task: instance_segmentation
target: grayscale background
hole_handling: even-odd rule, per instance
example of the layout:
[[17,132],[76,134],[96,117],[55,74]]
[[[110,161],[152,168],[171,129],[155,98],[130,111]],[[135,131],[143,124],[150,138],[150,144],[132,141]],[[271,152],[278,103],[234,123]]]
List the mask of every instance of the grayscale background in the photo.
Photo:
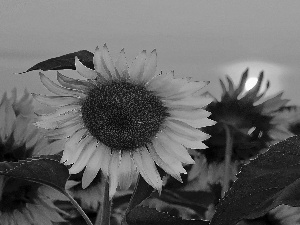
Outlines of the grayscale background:
[[[13,73],[24,71],[35,64],[49,58],[84,49],[94,52],[96,46],[102,47],[106,43],[113,58],[117,57],[120,50],[124,47],[129,63],[144,49],[150,52],[157,48],[158,56],[158,71],[168,72],[174,69],[176,77],[191,77],[195,80],[207,80],[211,81],[207,89],[217,97],[221,95],[219,81],[227,74],[231,76],[236,84],[239,80],[241,73],[249,66],[249,76],[257,77],[260,71],[264,69],[266,78],[272,83],[268,95],[284,90],[284,97],[291,99],[290,104],[300,104],[299,90],[300,78],[300,1],[260,0],[250,0],[206,1],[196,0],[182,1],[178,0],[124,1],[109,0],[105,1],[80,1],[58,0],[44,1],[0,0],[0,95],[16,86],[20,93],[26,88],[31,92],[40,93],[49,93],[41,84],[38,77],[38,71],[17,75]],[[75,71],[64,71],[63,74],[74,77],[79,77]],[[56,75],[56,71],[44,72],[49,77],[54,80]]]

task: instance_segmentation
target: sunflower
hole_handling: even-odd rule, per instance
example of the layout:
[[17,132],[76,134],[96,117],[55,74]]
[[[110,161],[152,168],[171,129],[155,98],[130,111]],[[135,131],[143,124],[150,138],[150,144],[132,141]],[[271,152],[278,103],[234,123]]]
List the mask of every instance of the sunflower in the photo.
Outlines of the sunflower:
[[286,205],[279,205],[279,206],[274,209],[273,209],[268,213],[268,217],[270,221],[271,222],[282,225],[300,225],[300,208],[298,207],[293,207]]
[[[32,98],[26,90],[24,96],[18,101],[17,96],[16,89],[13,89],[11,98],[8,98],[6,92],[3,96],[0,102],[0,161],[14,162],[45,153],[45,152],[56,153],[57,142],[50,143],[43,137],[43,133],[32,124],[34,120]],[[27,225],[36,223],[48,225],[54,222],[62,222],[64,220],[59,213],[64,213],[53,204],[53,198],[57,193],[52,188],[28,181],[0,175],[0,220],[2,225],[17,224]]]
[[263,72],[259,75],[256,85],[250,90],[245,92],[244,88],[248,75],[248,68],[242,76],[239,84],[236,88],[230,77],[227,76],[228,88],[221,79],[220,81],[223,91],[220,102],[216,99],[212,103],[208,105],[206,109],[212,113],[211,118],[218,123],[213,126],[202,129],[213,137],[203,143],[209,146],[210,151],[201,150],[206,156],[209,163],[213,161],[221,162],[224,159],[226,138],[224,125],[229,127],[233,134],[233,149],[232,160],[247,160],[252,157],[257,155],[261,150],[278,141],[283,140],[291,136],[291,132],[281,125],[283,121],[278,115],[277,111],[289,101],[285,99],[281,99],[283,93],[279,93],[265,99],[263,98],[270,85],[268,81],[265,90],[259,93],[262,82],[264,77]]
[[197,92],[206,86],[207,82],[192,82],[187,79],[175,79],[172,73],[155,75],[157,60],[156,49],[148,57],[145,50],[138,55],[129,69],[127,65],[124,50],[122,50],[118,59],[114,64],[105,45],[102,50],[96,49],[93,60],[95,70],[88,69],[76,57],[75,64],[77,72],[87,80],[78,80],[67,77],[58,72],[57,79],[62,86],[58,85],[47,78],[44,74],[40,73],[41,81],[47,89],[58,96],[46,96],[34,94],[35,99],[42,103],[59,107],[56,112],[46,115],[42,115],[36,124],[40,127],[54,130],[50,132],[53,137],[65,138],[65,145],[62,160],[66,165],[72,165],[69,171],[72,175],[78,173],[84,169],[82,180],[82,185],[85,189],[93,180],[100,169],[109,180],[110,188],[110,199],[114,194],[118,185],[123,189],[127,189],[131,183],[135,173],[139,173],[149,185],[158,190],[162,190],[162,180],[157,170],[156,165],[181,182],[180,173],[187,173],[181,164],[195,163],[185,148],[196,148],[201,149],[207,147],[201,142],[210,136],[196,128],[215,124],[207,117],[211,114],[203,109],[212,99],[199,96]]
[[278,113],[278,117],[283,121],[282,124],[285,127],[293,134],[296,135],[300,135],[300,107],[298,106],[285,106],[287,107],[282,107]]

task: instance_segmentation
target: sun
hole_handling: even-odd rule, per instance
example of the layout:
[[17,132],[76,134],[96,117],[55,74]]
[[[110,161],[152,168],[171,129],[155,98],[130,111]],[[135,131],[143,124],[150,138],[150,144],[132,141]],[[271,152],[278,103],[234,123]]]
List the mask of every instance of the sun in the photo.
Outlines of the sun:
[[254,87],[258,80],[259,79],[255,77],[251,77],[249,78],[248,78],[245,84],[245,90],[248,91]]

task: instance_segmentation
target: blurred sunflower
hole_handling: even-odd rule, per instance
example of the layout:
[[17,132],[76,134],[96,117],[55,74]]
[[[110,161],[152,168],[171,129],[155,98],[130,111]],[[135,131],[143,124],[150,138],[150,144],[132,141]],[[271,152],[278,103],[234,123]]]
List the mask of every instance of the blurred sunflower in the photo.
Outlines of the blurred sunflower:
[[274,209],[272,209],[268,214],[269,221],[273,223],[271,224],[290,225],[300,225],[300,208],[298,207],[293,207],[286,205],[279,205],[279,206]]
[[[0,161],[14,162],[28,158],[37,155],[43,154],[47,152],[55,154],[58,148],[56,142],[50,143],[44,138],[42,134],[32,123],[34,119],[32,99],[27,90],[21,99],[17,101],[17,96],[16,89],[14,89],[11,98],[7,98],[6,92],[3,96],[0,102]],[[49,187],[36,183],[0,175],[0,217],[1,225],[19,224],[26,225],[35,224],[48,225],[54,222],[62,222],[64,220],[59,213],[65,213],[54,205],[52,197],[56,195],[55,190]]]
[[287,107],[282,107],[278,113],[278,118],[279,116],[282,120],[283,121],[282,126],[285,126],[292,134],[296,135],[300,135],[300,107],[298,106],[285,106]]
[[283,93],[279,93],[269,98],[262,99],[269,87],[269,82],[267,82],[265,90],[261,93],[259,93],[263,78],[263,72],[259,75],[257,83],[253,88],[246,92],[244,89],[246,81],[248,77],[248,70],[246,70],[242,76],[239,84],[236,88],[231,78],[227,76],[228,88],[221,79],[220,81],[223,91],[220,102],[216,99],[205,108],[212,113],[211,118],[218,123],[213,126],[202,129],[213,137],[204,142],[209,148],[209,151],[205,150],[201,150],[206,156],[209,163],[213,161],[220,162],[224,160],[226,137],[224,125],[231,130],[233,138],[233,147],[232,160],[247,160],[256,155],[271,144],[291,136],[291,132],[281,125],[283,121],[276,112],[289,101],[281,98]]
[[34,94],[35,99],[45,104],[59,107],[55,113],[40,116],[39,120],[36,124],[43,128],[54,130],[50,133],[54,137],[65,138],[65,145],[62,160],[67,166],[73,164],[69,170],[71,174],[76,174],[83,170],[82,185],[84,189],[91,183],[101,168],[105,176],[109,177],[110,191],[110,198],[112,198],[118,185],[123,189],[127,189],[131,183],[135,173],[140,173],[147,183],[157,190],[162,190],[162,180],[157,170],[156,165],[181,182],[180,173],[187,173],[181,164],[195,163],[185,148],[196,148],[201,149],[207,147],[201,142],[210,136],[197,129],[215,123],[207,117],[211,114],[203,109],[212,100],[195,94],[207,84],[206,82],[190,82],[186,79],[175,79],[173,73],[155,75],[157,60],[157,55],[155,49],[148,58],[144,50],[137,57],[129,70],[123,49],[118,59],[114,64],[105,44],[102,51],[96,48],[93,59],[95,70],[88,69],[76,57],[75,62],[77,72],[88,80],[76,80],[57,73],[57,80],[62,86],[56,84],[40,73],[41,81],[47,89],[58,96],[44,96]]

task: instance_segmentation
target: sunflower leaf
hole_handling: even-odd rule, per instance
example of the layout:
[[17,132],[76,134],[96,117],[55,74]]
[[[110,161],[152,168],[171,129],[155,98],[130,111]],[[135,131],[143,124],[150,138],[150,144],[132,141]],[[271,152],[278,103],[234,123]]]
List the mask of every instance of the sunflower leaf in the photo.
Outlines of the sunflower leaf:
[[67,167],[60,163],[61,155],[44,155],[38,157],[28,158],[24,160],[21,160],[17,162],[0,162],[0,175],[3,175],[19,179],[22,179],[47,185],[59,191],[65,195],[65,185],[69,177],[69,173]]
[[94,54],[86,50],[82,50],[75,52],[64,55],[57,57],[48,59],[39,63],[38,63],[24,72],[22,72],[19,74],[25,73],[36,70],[48,71],[49,70],[59,70],[70,69],[74,70],[76,69],[75,64],[75,57],[77,56],[80,61],[87,67],[91,69],[94,69],[93,58]]
[[242,167],[241,171],[237,176],[238,178],[226,195],[217,206],[216,212],[211,222],[211,225],[232,225],[243,219],[254,219],[262,216],[272,209],[282,204],[293,206],[300,206],[300,136],[293,136],[270,147],[268,151],[250,162],[249,164]]
[[208,221],[196,220],[183,220],[179,218],[170,216],[167,213],[159,212],[156,210],[151,208],[138,206],[139,207],[136,207],[128,213],[126,221],[128,225],[141,225],[139,224],[148,225],[200,225],[208,225],[209,223]]

